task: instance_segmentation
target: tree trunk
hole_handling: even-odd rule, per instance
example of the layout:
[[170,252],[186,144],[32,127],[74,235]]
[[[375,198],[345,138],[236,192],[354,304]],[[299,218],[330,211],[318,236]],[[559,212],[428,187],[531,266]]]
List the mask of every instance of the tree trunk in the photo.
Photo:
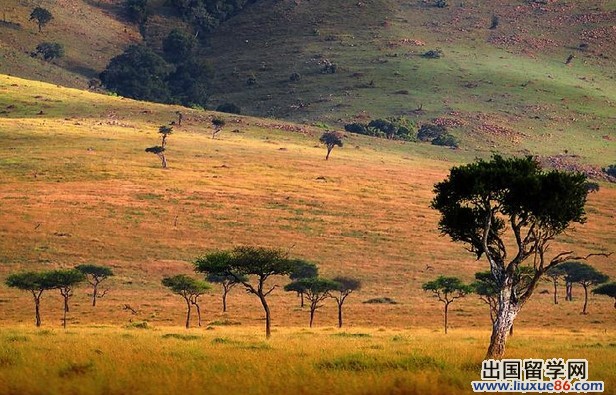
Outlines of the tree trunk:
[[614,299],[614,307],[616,310],[616,296]]
[[201,327],[201,320],[200,307],[198,303],[194,302],[193,304],[195,305],[198,317],[198,326]]
[[304,306],[304,293],[302,292],[298,293],[300,294],[301,301],[300,303],[300,307],[303,308]]
[[261,302],[265,312],[266,324],[266,337],[268,340],[271,336],[271,323],[270,310],[265,297],[263,294],[258,294],[258,296]]
[[584,289],[584,304],[582,314],[586,315],[587,313],[588,294],[588,286],[584,284],[582,284]]
[[187,298],[187,309],[186,324],[185,322],[186,329],[188,329],[190,324],[190,318],[191,308],[191,304],[189,300]]
[[514,332],[514,325],[513,322],[509,330],[509,336],[513,336]]
[[555,280],[553,281],[554,291],[554,295],[553,293],[554,299],[554,304],[558,304],[557,293],[557,281]]
[[92,306],[94,307],[96,306],[96,302],[98,291],[98,285],[96,282],[93,287],[93,291]]
[[223,306],[223,312],[226,312],[227,310],[227,305],[226,300],[228,292],[228,290],[227,288],[223,286],[223,294],[222,298]]
[[164,154],[161,154],[162,168],[167,168],[167,162],[166,158]]
[[38,296],[35,295],[34,297],[35,307],[35,314],[36,326],[39,327],[41,326],[40,305],[40,295]]
[[326,160],[328,160],[328,159],[333,148],[334,147],[329,147],[328,145],[327,150]]
[[312,328],[314,316],[315,310],[312,306],[311,308],[310,311],[310,322],[309,327]]
[[342,328],[343,324],[342,304],[343,303],[338,303],[338,327],[341,328]]
[[572,283],[568,282],[566,282],[566,296],[565,300],[570,301],[572,301]]
[[444,316],[444,322],[445,330],[445,334],[447,334],[448,330],[448,309],[449,303],[445,303]]
[[512,300],[512,289],[513,287],[511,279],[506,279],[504,283],[508,284],[504,286],[499,295],[499,310],[494,324],[489,347],[485,359],[501,359],[504,355],[506,341],[514,321],[520,310],[521,306],[516,303]]
[[68,300],[68,296],[64,296],[64,308],[63,321],[63,325],[64,329],[66,329],[67,319],[67,313],[69,310]]

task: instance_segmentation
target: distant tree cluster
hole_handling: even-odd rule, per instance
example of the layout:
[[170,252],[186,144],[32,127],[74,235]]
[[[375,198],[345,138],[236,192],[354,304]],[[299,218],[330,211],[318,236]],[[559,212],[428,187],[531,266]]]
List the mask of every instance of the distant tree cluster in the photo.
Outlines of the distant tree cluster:
[[193,25],[197,36],[204,36],[215,29],[223,22],[239,12],[248,5],[258,0],[169,0],[169,4],[176,9],[183,19]]
[[553,285],[553,296],[554,304],[558,304],[558,299],[557,295],[559,280],[561,279],[565,281],[566,296],[565,300],[569,301],[573,300],[572,290],[573,284],[578,284],[582,286],[584,290],[584,302],[582,310],[582,314],[587,314],[588,300],[588,293],[589,287],[605,283],[609,280],[609,277],[587,264],[579,261],[569,261],[554,267],[546,272],[545,276]]
[[50,61],[54,59],[64,57],[64,47],[61,43],[53,42],[44,42],[37,45],[36,49],[33,55],[39,55],[46,61]]
[[453,147],[459,147],[459,142],[456,137],[448,133],[446,127],[441,125],[433,124],[427,124],[422,124],[417,133],[417,140],[424,142],[430,142],[434,145],[446,146]]
[[368,124],[358,123],[345,124],[345,130],[349,132],[394,140],[400,140],[411,141],[415,140],[415,134],[414,130],[415,126],[413,122],[403,117],[394,117],[396,118],[380,119],[371,120]]
[[310,302],[310,326],[312,326],[316,310],[321,307],[324,300],[329,297],[335,298],[338,302],[339,310],[339,326],[342,326],[342,305],[350,293],[360,288],[360,282],[355,279],[343,277],[332,280],[318,277],[318,268],[313,264],[302,260],[290,259],[287,253],[278,249],[246,246],[242,246],[229,250],[211,252],[197,259],[195,263],[195,270],[206,275],[212,281],[220,283],[223,287],[223,309],[226,309],[226,296],[230,289],[236,285],[240,285],[245,290],[258,298],[264,310],[265,315],[266,337],[271,337],[271,313],[268,300],[268,296],[277,288],[276,284],[270,284],[269,280],[275,276],[291,276],[296,279],[284,287],[286,291],[299,293]]
[[101,282],[114,275],[112,271],[109,267],[86,264],[88,265],[80,265],[72,269],[61,269],[39,272],[28,271],[28,272],[15,273],[8,276],[5,282],[7,286],[25,291],[30,292],[33,298],[35,306],[35,323],[38,328],[42,323],[40,309],[41,301],[44,291],[53,290],[58,290],[63,298],[63,325],[66,329],[67,321],[67,314],[69,311],[69,300],[73,294],[74,288],[82,282],[88,280],[93,286],[93,306],[95,306],[96,299],[104,296],[106,290],[101,293],[98,292],[98,288]]
[[189,106],[198,106],[205,107],[208,97],[208,86],[212,73],[212,68],[207,62],[199,58],[193,53],[194,43],[192,37],[179,30],[172,30],[163,43],[163,57],[144,45],[131,45],[121,54],[111,59],[105,70],[100,74],[100,78],[105,88],[122,96],[141,100]]

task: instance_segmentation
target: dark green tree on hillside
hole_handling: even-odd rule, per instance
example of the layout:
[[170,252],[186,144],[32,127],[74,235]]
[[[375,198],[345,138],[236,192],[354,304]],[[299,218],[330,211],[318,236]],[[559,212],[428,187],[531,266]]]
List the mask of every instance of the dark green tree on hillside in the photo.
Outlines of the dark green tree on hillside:
[[283,289],[288,292],[302,292],[302,293],[310,303],[310,318],[309,327],[312,327],[316,310],[323,306],[320,304],[327,298],[329,297],[329,292],[338,289],[339,284],[331,280],[317,277],[310,278],[305,278],[294,281],[288,284]]
[[343,305],[348,296],[352,293],[361,289],[361,281],[355,278],[346,276],[338,276],[333,278],[333,281],[337,283],[337,288],[329,293],[332,298],[336,300],[338,308],[338,326],[340,329],[343,325]]
[[[290,279],[294,281],[304,279],[318,277],[318,268],[316,264],[300,259],[292,259],[293,268],[289,275]],[[304,293],[302,289],[297,289],[297,294],[300,298],[300,307],[304,308]]]
[[180,29],[174,29],[164,38],[162,45],[164,56],[166,60],[172,63],[177,64],[181,63],[191,56],[192,51],[195,45],[195,41],[193,36]]
[[29,19],[31,21],[36,21],[38,27],[38,31],[42,33],[42,27],[49,23],[53,18],[52,13],[48,10],[44,8],[40,7],[35,7],[31,13]]
[[472,287],[463,283],[459,278],[440,276],[435,280],[427,282],[422,285],[422,289],[425,291],[431,291],[436,298],[444,304],[444,323],[445,333],[448,333],[448,313],[449,305],[457,299],[464,297],[473,291]]
[[[547,252],[553,240],[573,223],[585,223],[586,177],[582,174],[557,171],[544,172],[532,157],[506,159],[496,155],[489,161],[479,160],[474,163],[452,168],[446,180],[436,184],[432,207],[440,212],[439,230],[456,241],[463,242],[478,259],[485,257],[499,289],[499,307],[486,358],[502,358],[509,330],[520,310],[532,295],[542,277],[550,269],[568,260],[584,260],[596,254],[577,256],[571,251],[562,251],[548,259]],[[518,270],[531,256],[533,274],[524,290],[519,290]],[[512,255],[506,244],[510,237],[516,243]]]
[[159,133],[161,136],[161,146],[156,146],[150,147],[145,149],[145,152],[156,154],[161,160],[162,168],[167,168],[167,162],[165,154],[166,148],[167,137],[174,132],[171,126],[164,125],[159,127]]
[[612,282],[610,283],[604,284],[598,287],[592,291],[593,294],[602,295],[603,295],[614,298],[614,307],[616,310],[616,282]]
[[35,53],[43,57],[44,60],[49,61],[64,56],[64,48],[62,44],[54,42],[44,42],[37,45]]
[[170,92],[165,80],[173,69],[159,55],[144,45],[131,45],[121,54],[112,58],[105,70],[100,75],[100,80],[107,89],[120,95],[140,100],[162,102],[168,103],[170,99]]
[[[277,275],[288,275],[293,267],[287,253],[277,249],[259,247],[244,246],[237,247],[230,251],[231,260],[218,260],[219,252],[207,254],[196,260],[196,270],[206,274],[214,273],[232,277],[244,286],[246,291],[258,297],[265,312],[266,330],[266,338],[271,337],[271,313],[267,300],[267,296],[276,289],[278,285],[267,285],[268,280]],[[255,278],[256,284],[242,279],[243,276]]]
[[51,288],[59,290],[64,302],[63,315],[63,327],[66,328],[67,324],[67,314],[69,311],[69,300],[73,293],[74,287],[86,279],[85,275],[81,272],[75,269],[58,269],[46,273],[46,281]]
[[327,131],[322,134],[319,140],[321,143],[326,145],[327,149],[326,161],[329,157],[331,152],[335,146],[343,147],[343,140],[342,142],[343,137],[342,133],[335,131]]
[[608,276],[600,272],[591,266],[582,262],[570,261],[562,264],[562,268],[569,283],[576,283],[582,285],[584,292],[584,302],[582,314],[587,315],[588,295],[588,287],[607,282],[610,278]]
[[37,327],[41,327],[40,303],[43,292],[52,288],[48,280],[45,272],[25,272],[21,273],[17,273],[9,275],[6,280],[5,283],[8,287],[22,290],[30,292],[33,296],[35,307],[35,323]]
[[201,327],[201,318],[200,307],[198,302],[198,298],[203,295],[206,291],[210,289],[210,285],[204,281],[195,279],[185,275],[177,275],[170,277],[164,277],[161,282],[163,286],[167,287],[174,293],[183,297],[187,306],[187,313],[185,325],[187,330],[190,326],[190,317],[193,304],[197,310],[198,322],[198,326]]
[[109,290],[107,289],[101,292],[99,290],[99,286],[102,282],[110,277],[114,276],[112,269],[108,267],[91,264],[82,264],[74,267],[79,271],[85,275],[87,280],[93,288],[92,297],[92,306],[95,307],[98,298],[103,298]]
[[131,21],[138,24],[142,24],[146,22],[148,15],[147,8],[148,0],[125,0],[123,5],[127,18]]
[[170,93],[170,102],[177,103],[187,106],[198,106],[205,107],[209,96],[208,92],[209,86],[209,82],[213,74],[213,70],[211,64],[204,60],[192,56],[177,65],[176,69],[171,73],[166,80]]

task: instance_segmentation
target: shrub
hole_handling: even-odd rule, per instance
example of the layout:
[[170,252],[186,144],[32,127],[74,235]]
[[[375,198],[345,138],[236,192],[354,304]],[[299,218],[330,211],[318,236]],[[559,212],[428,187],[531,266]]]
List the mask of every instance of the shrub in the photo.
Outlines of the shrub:
[[443,55],[442,51],[439,49],[435,49],[437,50],[430,50],[426,52],[422,55],[422,57],[432,59],[437,59],[442,57]]
[[253,75],[247,79],[246,83],[248,86],[252,86],[257,84],[257,80],[255,76]]
[[424,142],[431,141],[444,134],[446,134],[446,129],[444,126],[433,124],[423,124],[420,128],[417,133],[417,139]]
[[230,102],[227,102],[220,105],[216,108],[216,111],[221,112],[235,114],[241,114],[241,108],[235,104]]
[[595,182],[589,182],[591,181],[587,182],[586,181],[585,185],[588,191],[591,192],[598,192],[600,188],[599,184]]
[[352,123],[350,124],[346,124],[344,127],[345,130],[352,133],[363,134],[368,134],[367,128],[366,125],[359,123]]
[[446,133],[439,136],[432,140],[432,144],[435,145],[453,147],[457,148],[459,146],[459,142],[456,137],[448,133]]
[[612,177],[616,177],[616,164],[612,164],[602,170],[608,175]]
[[449,6],[448,2],[445,0],[437,0],[435,4],[436,7],[439,8],[445,8]]
[[374,298],[367,300],[362,303],[366,304],[396,304],[399,303],[394,300],[394,299],[387,297],[377,297],[379,298]]
[[299,81],[301,79],[301,75],[299,73],[295,72],[290,75],[290,81],[295,82]]
[[64,48],[62,44],[54,42],[44,42],[37,45],[35,54],[40,54],[44,60],[49,61],[64,56]]

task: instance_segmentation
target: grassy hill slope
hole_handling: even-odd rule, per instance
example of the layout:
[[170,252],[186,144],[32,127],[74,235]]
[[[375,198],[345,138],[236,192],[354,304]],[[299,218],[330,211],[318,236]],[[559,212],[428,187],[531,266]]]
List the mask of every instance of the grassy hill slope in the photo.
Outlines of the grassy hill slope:
[[[403,143],[349,135],[342,149],[336,148],[329,161],[324,161],[325,149],[317,144],[321,129],[255,118],[225,115],[228,124],[216,140],[211,138],[210,112],[185,110],[185,120],[168,139],[169,170],[160,169],[159,159],[143,150],[159,142],[158,126],[175,119],[178,107],[149,104],[0,75],[0,175],[0,279],[13,271],[75,265],[87,262],[111,265],[118,274],[110,283],[111,291],[95,310],[89,308],[85,287],[76,291],[73,323],[124,323],[131,319],[145,319],[162,326],[181,322],[182,309],[179,299],[162,288],[159,280],[167,274],[192,272],[190,262],[207,250],[249,244],[288,248],[292,255],[318,262],[324,275],[353,274],[365,283],[363,290],[349,299],[347,319],[350,326],[440,327],[439,303],[421,291],[421,284],[439,274],[458,275],[468,281],[487,265],[437,233],[437,214],[429,208],[434,183],[443,179],[452,165],[471,161],[478,152],[450,150],[425,144]],[[552,251],[570,247],[580,252],[616,250],[616,235],[610,230],[614,220],[615,187],[602,183],[600,191],[589,196],[587,224],[577,226],[554,244]],[[545,316],[552,316],[550,327],[609,327],[616,323],[611,300],[592,296],[590,316],[580,316],[581,301],[551,305],[551,295],[538,293],[519,318],[519,326],[547,326]],[[230,313],[222,315],[217,291],[205,297],[206,320],[238,322],[249,326],[262,324],[257,300],[239,291],[230,295]],[[305,325],[308,313],[297,308],[295,295],[278,290],[271,295],[275,326]],[[0,285],[2,322],[31,322],[30,296]],[[487,307],[474,296],[456,304],[450,321],[454,327],[488,325]],[[45,295],[43,320],[53,326],[60,315],[58,294]],[[330,302],[319,314],[318,325],[333,325],[336,311]],[[615,277],[613,257],[593,261],[597,268]],[[391,297],[400,303],[395,305],[362,304],[367,298]],[[136,317],[121,309],[126,302],[140,311]]]
[[[579,1],[550,1],[544,4],[527,1],[512,2],[503,0],[451,2],[449,8],[435,8],[430,1],[367,0],[358,2],[338,1],[260,0],[221,25],[200,51],[213,64],[216,74],[211,86],[211,108],[226,101],[238,104],[247,114],[280,118],[305,123],[325,123],[337,128],[348,122],[367,122],[373,118],[404,115],[418,123],[435,122],[449,126],[452,133],[462,140],[462,148],[484,152],[499,150],[518,154],[539,153],[547,156],[564,155],[557,161],[605,167],[616,154],[614,116],[616,89],[614,78],[616,51],[616,8],[611,2]],[[126,46],[141,39],[136,27],[121,20],[119,0],[81,1],[74,0],[42,1],[56,17],[39,35],[33,22],[26,21],[35,2],[7,0],[5,23],[0,24],[0,72],[81,88]],[[160,40],[172,27],[184,26],[163,1],[149,1],[150,19],[143,29],[148,45],[160,49]],[[50,64],[27,55],[41,40],[64,42],[68,56]],[[438,59],[426,59],[420,55],[437,48],[444,55]],[[321,73],[327,61],[337,64],[336,74]],[[495,29],[489,29],[493,15],[500,21]],[[291,73],[300,73],[300,81],[290,82]],[[564,62],[571,53],[576,56],[569,65]],[[249,76],[257,79],[254,85],[247,86]]]

